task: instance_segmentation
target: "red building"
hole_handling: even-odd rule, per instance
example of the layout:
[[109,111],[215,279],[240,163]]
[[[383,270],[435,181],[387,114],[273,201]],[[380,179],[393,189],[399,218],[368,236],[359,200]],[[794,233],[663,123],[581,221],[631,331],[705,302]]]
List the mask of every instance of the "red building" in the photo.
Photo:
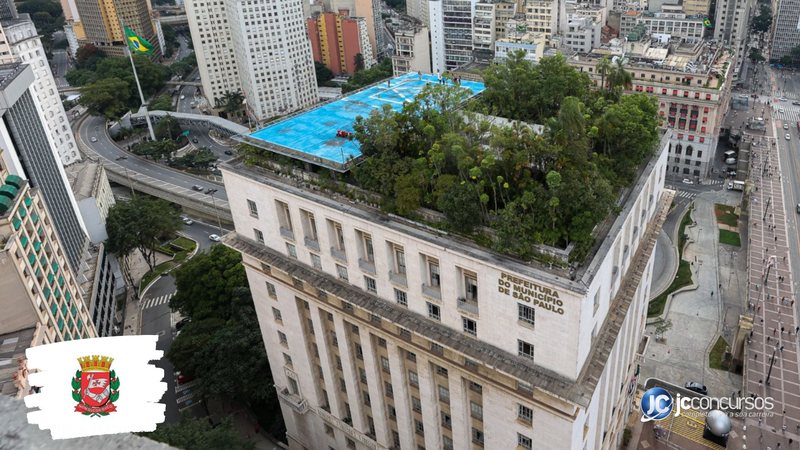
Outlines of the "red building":
[[369,43],[363,18],[348,17],[348,11],[344,10],[338,13],[326,12],[307,19],[308,29],[314,60],[324,64],[335,74],[354,74],[356,70],[356,55],[361,54],[365,61],[370,61],[372,50],[362,48]]

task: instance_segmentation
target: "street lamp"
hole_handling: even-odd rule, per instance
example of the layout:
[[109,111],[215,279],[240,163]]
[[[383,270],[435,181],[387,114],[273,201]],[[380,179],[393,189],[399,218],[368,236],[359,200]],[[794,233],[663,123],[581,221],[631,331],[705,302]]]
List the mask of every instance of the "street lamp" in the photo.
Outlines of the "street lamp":
[[772,355],[770,359],[770,365],[768,371],[767,377],[765,383],[767,385],[769,385],[770,381],[771,373],[773,367],[776,354],[779,349],[778,345],[777,344],[773,351]]
[[219,235],[221,236],[223,234],[219,212],[219,211],[216,205],[214,196],[213,194],[217,192],[217,189],[212,189],[208,191],[207,192],[207,193],[211,199],[212,203],[212,205],[214,209],[218,224]]

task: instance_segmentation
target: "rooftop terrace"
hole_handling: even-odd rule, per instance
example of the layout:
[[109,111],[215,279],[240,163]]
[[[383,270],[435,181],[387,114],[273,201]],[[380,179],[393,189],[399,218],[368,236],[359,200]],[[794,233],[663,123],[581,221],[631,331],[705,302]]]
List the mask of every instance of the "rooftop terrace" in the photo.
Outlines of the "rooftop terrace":
[[[436,75],[426,74],[419,75],[410,73],[371,86],[347,96],[279,120],[251,134],[236,136],[237,140],[269,151],[340,172],[348,170],[351,162],[362,156],[359,143],[348,135],[354,131],[353,124],[358,116],[368,116],[374,110],[379,110],[385,105],[389,105],[398,112],[406,102],[410,102],[426,85],[439,83]],[[460,85],[471,91],[473,96],[478,94],[484,90],[484,83],[464,80]]]

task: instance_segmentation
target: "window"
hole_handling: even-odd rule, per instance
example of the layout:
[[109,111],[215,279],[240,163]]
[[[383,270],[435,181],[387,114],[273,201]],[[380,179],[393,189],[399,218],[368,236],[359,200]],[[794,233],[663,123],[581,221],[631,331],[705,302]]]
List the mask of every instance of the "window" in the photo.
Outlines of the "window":
[[286,365],[291,367],[292,365],[292,360],[291,356],[285,353],[283,353],[284,360]]
[[374,263],[374,249],[372,239],[370,235],[360,231],[356,231],[360,238],[361,248],[361,258],[368,262]]
[[296,246],[287,242],[286,244],[287,252],[288,255],[293,258],[297,258]]
[[531,449],[532,447],[532,439],[524,435],[517,433],[518,439],[518,447],[525,449]]
[[418,376],[416,372],[409,370],[408,373],[409,380],[409,384],[413,386],[418,386],[419,382]]
[[272,310],[274,318],[277,322],[282,322],[282,317],[281,313],[279,309],[273,307]]
[[472,428],[472,442],[477,443],[475,444],[483,445],[483,442],[484,438],[482,430],[479,430],[475,428]]
[[254,232],[255,238],[259,243],[264,244],[264,237],[263,233],[259,230],[254,228],[253,230]]
[[439,263],[437,259],[426,257],[427,268],[428,272],[428,285],[434,288],[440,287],[440,272]]
[[532,360],[534,357],[534,349],[533,345],[522,340],[518,340],[518,355],[528,358]]
[[478,296],[477,275],[471,272],[465,271],[463,273],[464,277],[465,299],[471,302],[477,302]]
[[250,215],[255,218],[258,218],[258,212],[256,203],[253,201],[248,199],[247,201],[249,212]]
[[417,420],[415,420],[415,432],[419,435],[424,435],[424,427],[422,422]]
[[393,387],[391,383],[389,382],[385,382],[384,384],[385,392],[385,396],[389,398],[393,398]]
[[288,343],[287,337],[284,332],[278,331],[279,343],[285,346],[289,344]]
[[338,277],[344,281],[348,281],[348,276],[346,267],[337,264],[336,266],[337,272]]
[[476,419],[481,420],[483,416],[482,405],[479,404],[471,400],[470,404],[471,412],[471,416]]
[[523,405],[519,404],[518,407],[518,419],[526,423],[532,423],[532,416],[533,412],[532,409]]
[[278,216],[280,227],[292,233],[293,229],[290,212],[288,204],[284,202],[276,200],[276,204]]
[[326,424],[325,425],[325,433],[329,436],[333,437],[334,435],[334,431],[332,427]]
[[328,222],[331,235],[331,240],[333,243],[332,249],[342,253],[341,257],[344,257],[345,249],[344,235],[342,227],[340,223],[331,221],[329,220]]
[[518,303],[518,320],[522,322],[527,324],[534,325],[535,321],[535,311],[532,307],[525,305],[521,303]]
[[470,389],[475,392],[480,394],[481,392],[482,394],[482,386],[479,384],[475,382],[470,381],[469,386]]
[[318,270],[322,270],[322,265],[320,256],[316,254],[312,253],[311,252],[310,257],[312,262],[312,266],[316,269]]
[[438,385],[438,392],[439,400],[445,402],[449,402],[449,389],[441,385]]
[[393,256],[394,271],[398,274],[402,275],[406,275],[406,267],[405,256],[403,247],[395,244],[391,244]]
[[267,282],[265,282],[268,294],[271,298],[275,299],[277,298],[275,286],[271,283]]
[[446,377],[448,376],[448,371],[446,368],[439,366],[435,366],[436,368],[436,374],[441,376]]
[[407,306],[407,296],[406,292],[400,290],[395,288],[394,290],[395,298],[397,303],[403,306]]
[[347,447],[350,449],[356,449],[356,445],[354,441],[351,439],[350,438],[346,438]]
[[453,442],[451,438],[447,436],[442,436],[443,449],[446,450],[452,450],[454,449],[453,444]]
[[462,323],[464,332],[473,336],[477,336],[477,325],[476,321],[462,316]]
[[447,429],[451,429],[452,423],[451,415],[443,411],[441,413],[441,425]]
[[412,399],[412,407],[413,411],[417,412],[421,412],[421,402],[419,398],[415,397],[412,396],[411,401]]
[[318,241],[318,235],[315,218],[313,213],[300,209],[305,238],[312,241]]
[[382,369],[386,372],[389,373],[390,371],[390,364],[388,358],[382,356],[380,357]]
[[441,319],[440,316],[440,307],[427,301],[427,305],[428,313],[429,318],[439,321]]
[[372,293],[376,293],[377,292],[376,281],[375,279],[367,276],[364,276],[365,284],[367,290]]

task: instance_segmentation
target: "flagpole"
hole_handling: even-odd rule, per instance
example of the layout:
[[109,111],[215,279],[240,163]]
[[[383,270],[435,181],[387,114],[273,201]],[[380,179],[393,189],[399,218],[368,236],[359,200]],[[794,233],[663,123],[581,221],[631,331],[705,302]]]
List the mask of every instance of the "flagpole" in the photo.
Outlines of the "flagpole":
[[141,103],[144,110],[146,120],[151,140],[155,141],[156,139],[148,111],[148,106],[145,100],[138,76],[130,47],[122,18],[119,18],[122,33],[124,36],[125,44],[125,48],[130,60],[135,80],[140,97]]

